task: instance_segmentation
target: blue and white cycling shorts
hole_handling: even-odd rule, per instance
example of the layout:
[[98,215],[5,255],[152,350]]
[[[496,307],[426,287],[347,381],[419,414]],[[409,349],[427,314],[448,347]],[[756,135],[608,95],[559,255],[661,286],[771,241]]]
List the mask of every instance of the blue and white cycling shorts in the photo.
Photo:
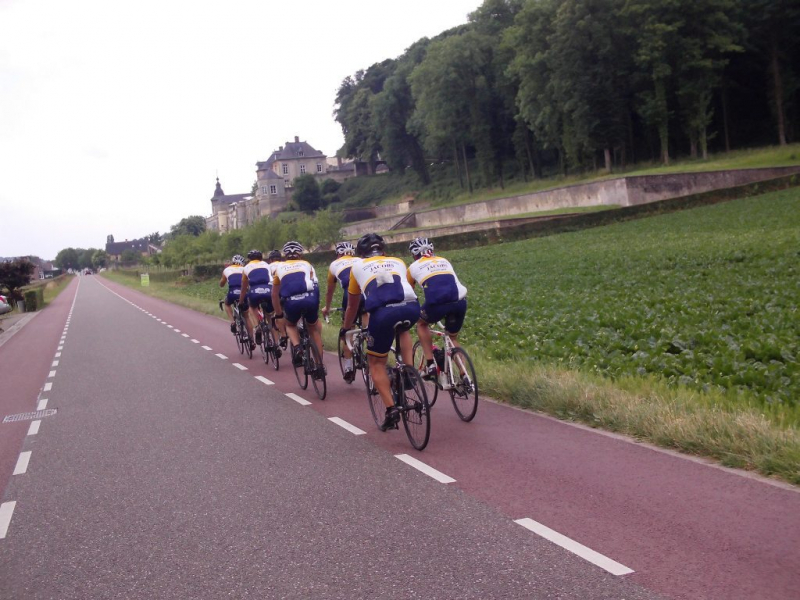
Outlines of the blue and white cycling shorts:
[[285,319],[290,323],[294,325],[304,316],[308,324],[313,324],[317,322],[319,310],[319,297],[312,292],[284,298],[282,302]]
[[258,307],[263,304],[265,315],[274,312],[271,293],[259,293],[251,291],[247,295],[248,301],[250,306]]
[[395,330],[407,331],[418,321],[420,314],[420,307],[418,301],[409,301],[376,308],[370,312],[367,343],[367,353],[374,356],[386,357],[395,340]]
[[422,307],[420,316],[422,320],[429,324],[432,324],[444,320],[444,325],[445,331],[451,334],[455,334],[459,332],[463,325],[467,309],[467,299],[465,298],[456,302],[450,303],[431,305],[427,303]]
[[[241,291],[242,290],[237,289],[235,290],[229,290],[224,301],[227,306],[238,303]],[[245,312],[249,307],[246,295],[244,305],[241,309]]]

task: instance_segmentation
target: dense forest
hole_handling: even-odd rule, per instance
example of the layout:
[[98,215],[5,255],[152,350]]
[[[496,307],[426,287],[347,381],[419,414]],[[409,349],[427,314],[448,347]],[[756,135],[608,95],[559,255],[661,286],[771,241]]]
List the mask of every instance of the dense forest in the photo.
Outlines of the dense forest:
[[800,0],[485,0],[464,25],[413,43],[401,56],[380,62],[345,78],[337,92],[334,115],[343,128],[345,142],[338,155],[366,162],[372,170],[381,159],[395,174],[412,168],[423,184],[429,183],[431,161],[451,163],[464,188],[502,185],[506,179],[541,177],[544,168],[564,173],[603,168],[610,170],[636,161],[655,160],[665,164],[678,155],[705,158],[708,152],[797,141],[800,122]]

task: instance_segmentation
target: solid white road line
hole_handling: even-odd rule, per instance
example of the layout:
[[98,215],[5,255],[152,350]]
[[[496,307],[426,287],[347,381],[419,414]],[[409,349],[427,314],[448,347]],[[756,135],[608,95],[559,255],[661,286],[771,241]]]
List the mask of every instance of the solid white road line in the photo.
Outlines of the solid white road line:
[[362,435],[366,434],[366,432],[351,424],[338,417],[330,417],[329,420],[350,432],[356,435]]
[[433,478],[441,483],[451,483],[457,481],[424,463],[406,454],[400,454],[395,456],[396,458]]
[[38,432],[41,424],[41,420],[35,420],[31,422],[27,435],[36,435]]
[[37,407],[37,411],[44,410],[45,410],[48,402],[48,399],[43,399],[38,402]]
[[524,518],[514,521],[518,524],[546,539],[616,576],[626,575],[634,572],[633,570],[553,530],[529,518]]
[[14,475],[24,474],[27,470],[31,455],[33,451],[26,451],[20,453],[13,474]]
[[232,363],[233,366],[240,370],[245,371],[249,369],[245,366],[238,363]]
[[46,382],[44,386],[43,391],[50,391],[52,388],[52,382]]
[[212,350],[212,348],[207,346],[201,346],[203,349],[208,351]]
[[51,370],[48,375],[48,378],[51,378],[55,376],[56,375],[56,371],[55,370]]
[[222,354],[218,353],[214,355],[220,358],[220,359],[227,360],[227,356],[226,356]]
[[6,502],[0,505],[0,539],[4,539],[6,537],[10,523],[16,503],[16,501],[9,501],[11,502]]
[[256,379],[260,381],[266,385],[274,385],[274,382],[270,380],[263,376],[255,376],[255,380]]
[[304,406],[311,405],[312,403],[297,395],[293,393],[286,393],[286,396]]
[[191,339],[191,342],[197,344],[199,344],[199,341],[195,339]]

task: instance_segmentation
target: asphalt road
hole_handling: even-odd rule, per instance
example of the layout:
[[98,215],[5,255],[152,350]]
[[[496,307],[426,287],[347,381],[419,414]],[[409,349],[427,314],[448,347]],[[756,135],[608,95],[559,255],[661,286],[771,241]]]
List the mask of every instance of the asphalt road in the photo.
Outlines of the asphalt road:
[[[0,398],[3,414],[35,409],[44,397],[59,413],[42,419],[37,433],[28,436],[29,422],[0,425],[0,482],[3,506],[16,501],[5,539],[0,539],[0,598],[792,598],[800,587],[800,493],[501,405],[483,403],[473,424],[462,424],[443,398],[434,409],[431,444],[422,454],[411,449],[402,431],[382,433],[374,428],[361,383],[348,386],[339,380],[335,356],[329,356],[329,399],[322,403],[299,389],[287,364],[279,371],[239,355],[225,323],[98,279],[85,277],[0,349],[0,373],[15,391],[15,404]],[[576,542],[600,554],[590,556],[600,567],[514,522],[529,518],[567,537],[557,540],[581,554]],[[456,480],[446,485],[396,459],[406,453]],[[74,306],[57,366],[51,364],[74,298]],[[358,436],[328,420],[335,416],[367,433]],[[26,470],[13,476],[7,471],[28,453]],[[302,405],[285,394],[294,393],[313,403]],[[20,361],[9,372],[7,357]],[[53,389],[38,393],[48,381]]]

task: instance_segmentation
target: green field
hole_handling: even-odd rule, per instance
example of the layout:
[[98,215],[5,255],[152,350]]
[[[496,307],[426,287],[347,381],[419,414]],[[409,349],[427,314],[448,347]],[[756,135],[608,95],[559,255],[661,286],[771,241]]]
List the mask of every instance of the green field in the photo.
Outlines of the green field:
[[548,362],[617,379],[629,375],[653,375],[673,384],[706,391],[713,388],[750,397],[765,405],[796,405],[800,391],[800,312],[800,192],[796,189],[758,197],[590,230],[482,248],[447,253],[468,288],[470,307],[464,338],[469,345],[484,347],[490,359]]

